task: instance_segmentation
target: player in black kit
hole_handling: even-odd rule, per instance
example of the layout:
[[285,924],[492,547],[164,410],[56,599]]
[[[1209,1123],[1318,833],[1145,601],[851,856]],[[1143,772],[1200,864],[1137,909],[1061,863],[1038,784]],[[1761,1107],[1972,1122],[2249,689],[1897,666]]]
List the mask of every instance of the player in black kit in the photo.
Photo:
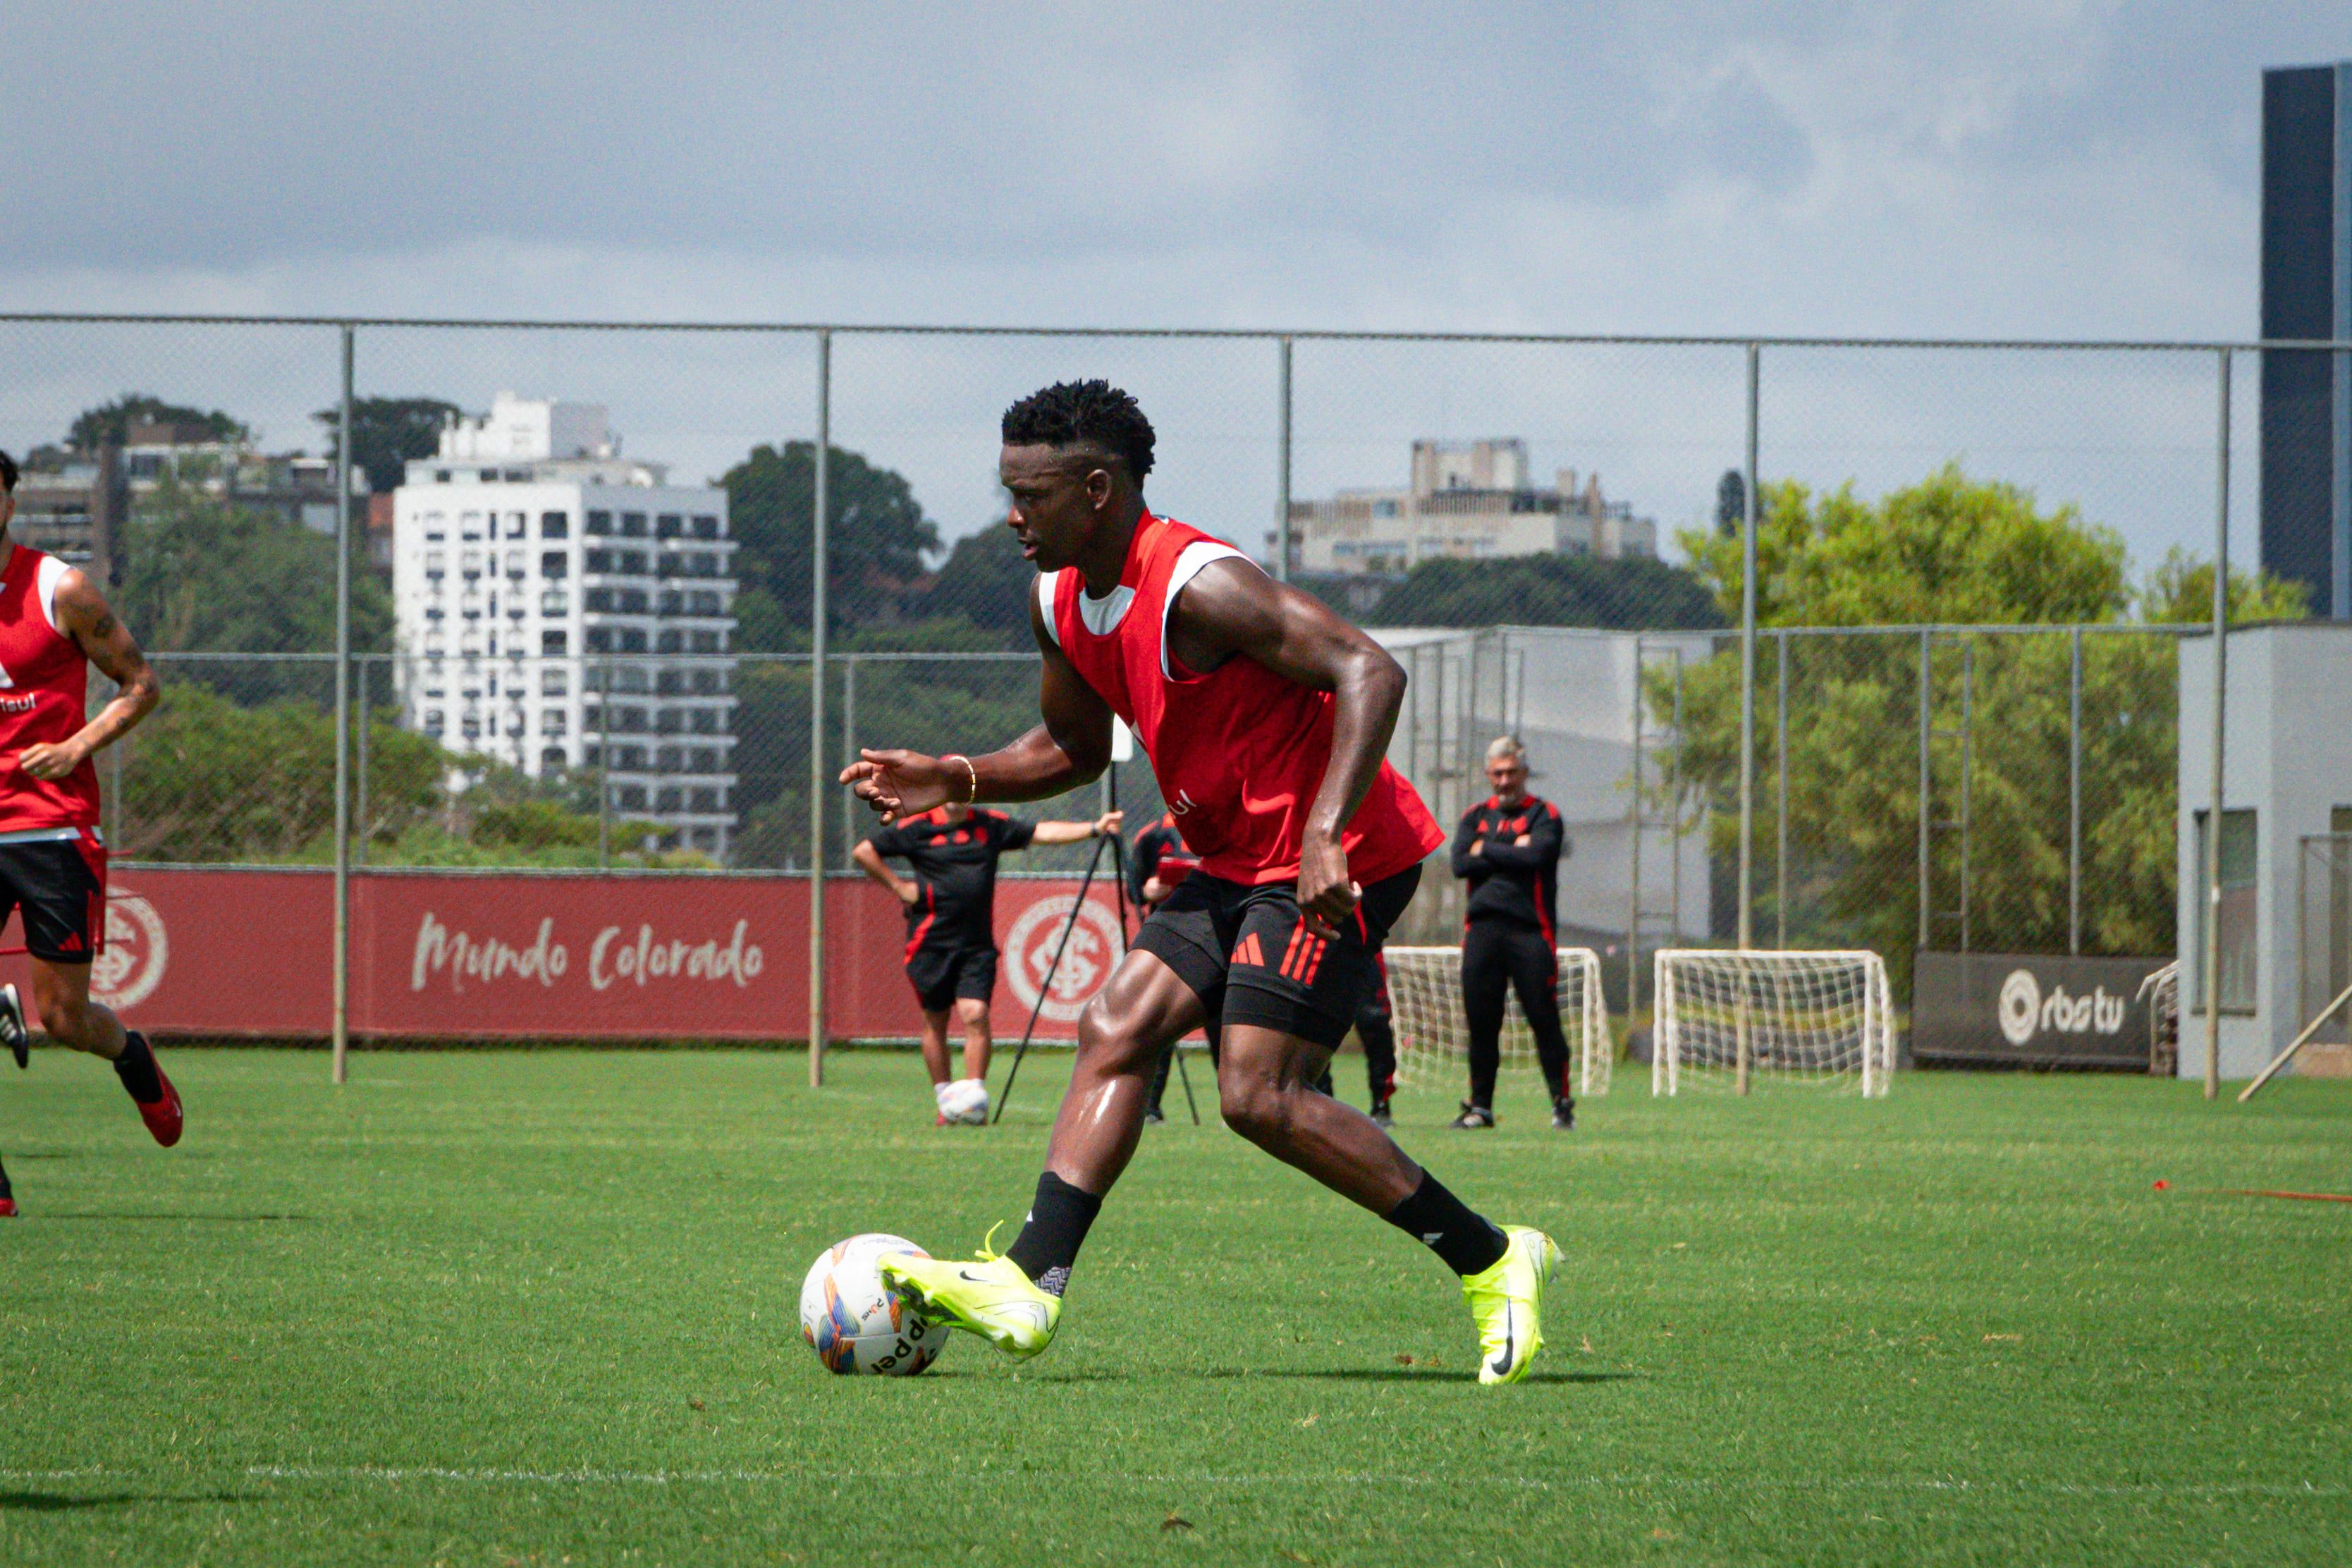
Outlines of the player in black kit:
[[[908,932],[904,963],[923,1016],[922,1051],[935,1090],[939,1124],[985,1124],[988,1102],[985,1083],[992,1044],[989,1010],[999,963],[992,921],[997,861],[1001,854],[1037,845],[1066,844],[1118,833],[1122,815],[1114,811],[1093,822],[1027,822],[997,811],[949,804],[881,829],[859,844],[852,856],[869,877],[887,887],[906,905]],[[946,1039],[950,1010],[965,1025],[964,1078],[951,1079]],[[885,862],[885,856],[907,859],[914,879],[900,878]]]
[[1559,861],[1569,850],[1558,808],[1525,791],[1528,773],[1524,748],[1508,735],[1489,746],[1486,771],[1496,794],[1463,816],[1451,850],[1454,874],[1469,881],[1462,959],[1463,995],[1469,1038],[1470,1095],[1452,1128],[1491,1128],[1507,986],[1516,991],[1534,1037],[1539,1062],[1553,1100],[1552,1127],[1566,1131],[1573,1126],[1574,1101],[1570,1089],[1570,1059],[1557,999],[1556,889]]

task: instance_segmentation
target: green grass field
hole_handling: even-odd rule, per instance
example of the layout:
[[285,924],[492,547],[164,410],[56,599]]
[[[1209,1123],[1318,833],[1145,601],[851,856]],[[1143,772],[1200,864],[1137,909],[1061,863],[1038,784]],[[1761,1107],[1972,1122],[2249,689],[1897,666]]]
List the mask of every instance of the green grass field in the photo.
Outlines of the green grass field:
[[1568,1137],[1549,1133],[1524,1079],[1496,1134],[1444,1133],[1440,1095],[1408,1099],[1400,1137],[1478,1206],[1551,1229],[1569,1257],[1531,1383],[1482,1390],[1457,1289],[1425,1252],[1213,1126],[1152,1131],[1080,1263],[1058,1343],[1022,1369],[962,1337],[924,1378],[836,1380],[801,1344],[794,1300],[806,1261],[845,1233],[887,1227],[959,1251],[1025,1202],[1064,1062],[1034,1058],[1003,1127],[937,1131],[911,1056],[851,1055],[812,1093],[801,1057],[747,1054],[365,1055],[339,1091],[317,1055],[181,1051],[169,1058],[192,1110],[187,1142],[158,1152],[102,1068],[53,1052],[0,1080],[0,1146],[29,1217],[0,1226],[0,1563],[2342,1563],[2352,1547],[2352,1205],[2221,1197],[2219,1187],[2352,1188],[2352,1084],[2289,1082],[2250,1109],[2202,1104],[2191,1087],[2130,1079],[1911,1075],[1882,1103],[1789,1093],[1654,1102],[1629,1078]]

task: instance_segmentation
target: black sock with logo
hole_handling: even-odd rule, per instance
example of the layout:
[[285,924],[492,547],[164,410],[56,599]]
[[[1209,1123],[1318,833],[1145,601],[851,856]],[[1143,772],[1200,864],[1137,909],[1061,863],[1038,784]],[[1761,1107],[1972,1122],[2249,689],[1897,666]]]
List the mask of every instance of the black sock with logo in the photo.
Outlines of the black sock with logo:
[[152,1050],[143,1037],[135,1031],[127,1034],[125,1050],[112,1064],[120,1080],[135,1102],[142,1105],[154,1103],[163,1098],[163,1090]]
[[1062,1295],[1077,1254],[1102,1205],[1102,1197],[1084,1192],[1049,1171],[1041,1174],[1033,1203],[1022,1230],[1005,1254],[1043,1290],[1056,1297]]
[[1388,1221],[1429,1247],[1454,1272],[1465,1277],[1485,1271],[1503,1257],[1507,1244],[1503,1232],[1465,1205],[1431,1173],[1424,1171],[1417,1189],[1387,1215]]

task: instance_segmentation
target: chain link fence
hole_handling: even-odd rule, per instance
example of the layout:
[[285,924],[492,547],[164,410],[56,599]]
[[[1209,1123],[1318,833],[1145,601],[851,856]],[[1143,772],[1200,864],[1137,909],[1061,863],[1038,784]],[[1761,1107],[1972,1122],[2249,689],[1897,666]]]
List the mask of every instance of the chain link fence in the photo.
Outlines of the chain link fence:
[[[468,323],[12,319],[1,320],[0,444],[25,463],[15,535],[93,567],[164,669],[165,709],[102,763],[110,841],[131,860],[327,863],[335,858],[335,529],[350,530],[350,863],[846,873],[867,818],[830,778],[860,745],[984,748],[1036,721],[1028,571],[1002,523],[994,421],[1010,400],[1052,380],[1098,374],[1136,392],[1159,430],[1152,504],[1233,540],[1381,637],[1412,678],[1391,752],[1447,825],[1481,795],[1485,742],[1518,732],[1570,826],[1560,938],[1601,952],[1612,1007],[1638,1006],[1651,948],[1735,938],[1740,900],[1740,528],[1759,513],[1748,907],[1758,945],[1874,947],[1905,994],[1914,946],[2119,953],[2172,952],[2179,623],[2196,617],[2218,510],[2282,517],[2295,501],[2252,456],[2328,437],[2311,398],[2263,406],[2222,345],[2000,345]],[[1913,523],[1948,491],[2010,564],[1936,581]],[[1441,942],[1459,924],[1459,888],[1434,868],[1400,937]],[[2238,356],[2290,392],[2349,355],[2275,349]],[[1132,832],[1163,809],[1140,759],[1116,781]],[[813,680],[819,485],[825,522],[823,679]],[[1842,521],[1867,511],[1883,553],[1839,555]],[[1108,796],[1092,784],[1034,813],[1089,818]],[[2334,560],[2307,563],[2305,605],[2332,605]],[[2053,554],[2010,514],[2093,542]],[[1074,869],[1085,848],[1033,850],[1023,870]],[[338,468],[344,397],[352,399],[350,473]]]

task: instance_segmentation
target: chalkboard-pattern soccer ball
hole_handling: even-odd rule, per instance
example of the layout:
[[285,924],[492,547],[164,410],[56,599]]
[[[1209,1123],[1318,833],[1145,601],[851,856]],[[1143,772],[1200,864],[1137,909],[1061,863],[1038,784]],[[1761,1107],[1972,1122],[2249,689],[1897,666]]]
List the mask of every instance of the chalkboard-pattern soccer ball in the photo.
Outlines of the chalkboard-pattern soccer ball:
[[823,1252],[809,1268],[801,1291],[801,1321],[804,1339],[829,1370],[843,1374],[910,1375],[921,1373],[934,1361],[950,1336],[948,1324],[929,1322],[910,1310],[877,1275],[875,1260],[885,1254],[902,1253],[928,1256],[908,1240],[884,1233],[867,1233],[851,1237]]

